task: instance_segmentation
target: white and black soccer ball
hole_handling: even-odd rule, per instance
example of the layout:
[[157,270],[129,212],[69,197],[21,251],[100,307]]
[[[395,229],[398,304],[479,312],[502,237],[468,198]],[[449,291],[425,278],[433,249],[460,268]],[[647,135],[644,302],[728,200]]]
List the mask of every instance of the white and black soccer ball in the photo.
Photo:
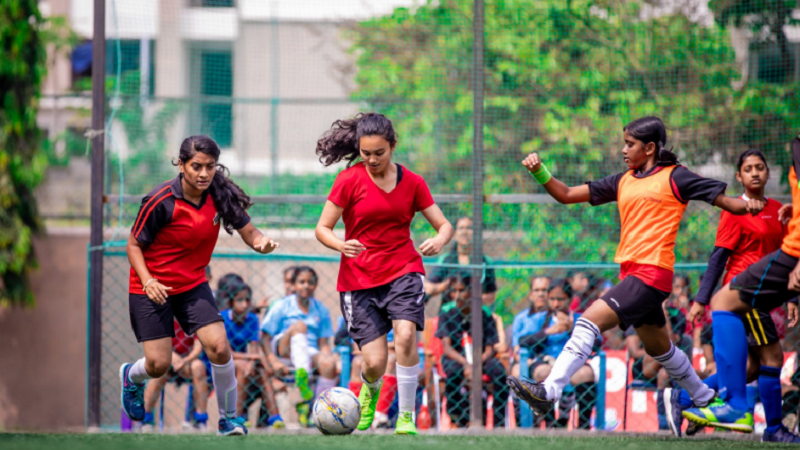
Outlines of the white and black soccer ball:
[[361,411],[361,407],[359,402],[355,395],[349,390],[341,387],[335,387],[326,390],[319,396],[314,405],[313,412],[313,420],[315,425],[319,431],[326,435],[344,435],[352,433],[356,428],[360,419]]

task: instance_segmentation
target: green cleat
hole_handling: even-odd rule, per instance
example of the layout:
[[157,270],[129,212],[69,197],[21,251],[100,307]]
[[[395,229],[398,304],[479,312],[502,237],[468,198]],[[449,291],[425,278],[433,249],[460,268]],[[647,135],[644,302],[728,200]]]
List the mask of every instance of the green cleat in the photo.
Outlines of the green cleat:
[[296,409],[298,414],[298,420],[302,428],[306,428],[309,427],[309,423],[310,407],[308,402],[302,402],[296,405]]
[[717,398],[710,404],[706,407],[685,409],[681,415],[691,422],[702,426],[719,428],[746,433],[752,433],[754,423],[752,413],[745,411],[740,411],[733,408],[728,404]]
[[369,388],[365,382],[362,386],[358,399],[361,406],[361,415],[360,420],[357,426],[357,429],[363,431],[367,430],[371,427],[374,417],[380,388],[376,389],[374,393],[371,393]]
[[395,435],[418,435],[418,433],[415,424],[414,424],[412,412],[403,412],[399,414],[396,424]]
[[307,402],[312,400],[314,395],[313,391],[309,388],[309,374],[305,369],[301,368],[297,369],[295,375],[296,385],[299,390],[301,397],[303,401]]

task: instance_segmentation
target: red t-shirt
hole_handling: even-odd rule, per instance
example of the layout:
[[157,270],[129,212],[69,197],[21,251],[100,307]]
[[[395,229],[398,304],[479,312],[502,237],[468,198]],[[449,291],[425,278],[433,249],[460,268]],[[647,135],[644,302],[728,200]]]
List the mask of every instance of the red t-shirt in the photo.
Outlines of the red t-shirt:
[[350,258],[342,255],[338,279],[337,291],[344,292],[366,289],[387,284],[405,274],[415,272],[424,273],[422,260],[410,236],[410,224],[415,214],[433,205],[434,201],[423,178],[401,166],[402,177],[394,189],[388,193],[375,185],[362,161],[339,173],[327,199],[344,209],[342,217],[345,227],[345,240],[356,239],[367,248],[357,258]]
[[175,318],[174,320],[174,327],[175,337],[172,338],[172,345],[173,351],[184,357],[190,353],[194,345],[194,335],[188,335],[184,332],[179,323]]
[[755,216],[748,214],[736,216],[726,211],[721,212],[715,246],[731,250],[731,255],[726,266],[726,271],[723,281],[723,285],[727,284],[737,275],[766,255],[780,248],[783,238],[786,233],[786,227],[778,220],[778,212],[783,204],[773,199],[767,199],[764,209]]
[[[172,289],[169,294],[177,294],[188,291],[206,281],[206,267],[209,263],[219,235],[221,221],[217,215],[217,208],[207,191],[203,195],[198,206],[183,198],[181,175],[173,180],[161,184],[143,198],[141,207],[131,232],[134,238],[145,246],[143,253],[146,266],[152,277],[156,279],[163,285]],[[142,283],[131,266],[129,278],[129,293],[134,294],[144,294]],[[250,217],[245,213],[233,227],[238,230],[250,223]]]

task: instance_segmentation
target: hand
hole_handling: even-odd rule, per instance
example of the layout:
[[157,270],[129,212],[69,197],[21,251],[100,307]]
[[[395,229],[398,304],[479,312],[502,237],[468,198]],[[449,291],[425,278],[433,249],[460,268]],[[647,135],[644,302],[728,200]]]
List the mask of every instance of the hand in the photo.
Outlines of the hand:
[[561,332],[566,332],[572,330],[573,321],[572,317],[566,313],[562,311],[558,311],[556,315],[557,321],[555,327]]
[[244,360],[242,364],[242,372],[246,375],[252,375],[254,372],[254,368],[255,368],[254,364],[252,360]]
[[531,153],[522,161],[522,165],[530,172],[532,173],[538,170],[541,166],[541,161],[537,153]]
[[785,204],[779,209],[778,214],[779,221],[785,225],[787,225],[793,215],[793,205],[794,204],[790,203]]
[[687,314],[686,320],[690,323],[695,323],[695,319],[701,318],[705,313],[706,305],[696,302],[694,302],[691,307],[689,312]]
[[746,201],[746,211],[752,215],[756,215],[763,210],[764,205],[762,201],[757,199],[750,199]]
[[471,381],[472,377],[473,370],[472,369],[472,365],[465,363],[463,366],[464,372],[464,376],[465,380],[469,383]]
[[162,305],[166,303],[168,296],[168,291],[172,289],[171,287],[167,287],[163,285],[157,280],[153,279],[153,281],[150,281],[146,286],[145,292],[148,298],[152,301],[159,305]]
[[264,254],[268,254],[279,248],[280,244],[267,237],[262,235],[260,238],[256,239],[253,246],[254,250],[260,253]]
[[184,366],[184,361],[182,357],[178,354],[174,352],[172,354],[172,361],[171,365],[174,371],[174,372],[179,373]]
[[792,328],[796,326],[798,322],[798,304],[790,302],[787,305],[787,316],[788,324],[787,322],[788,327]]
[[789,281],[788,286],[789,290],[800,291],[800,262],[792,271],[789,276]]
[[341,251],[346,257],[354,258],[361,254],[361,252],[365,251],[366,247],[357,240],[353,239],[351,240],[345,241],[343,247]]
[[284,364],[278,360],[276,360],[271,364],[273,371],[277,374],[281,375],[285,375],[289,373],[288,367]]
[[443,246],[442,242],[438,237],[432,238],[426,240],[421,244],[419,248],[423,256],[432,256],[436,255],[440,253]]

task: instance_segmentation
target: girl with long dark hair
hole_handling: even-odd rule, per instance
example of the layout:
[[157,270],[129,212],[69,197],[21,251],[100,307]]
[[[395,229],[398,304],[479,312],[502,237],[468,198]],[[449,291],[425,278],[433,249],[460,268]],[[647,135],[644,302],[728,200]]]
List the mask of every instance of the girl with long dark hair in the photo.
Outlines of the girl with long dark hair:
[[218,435],[244,435],[248,433],[242,421],[236,417],[237,401],[237,385],[234,363],[222,318],[204,273],[218,238],[220,227],[230,234],[235,230],[249,247],[260,253],[270,253],[280,245],[263,235],[251,222],[246,210],[251,206],[250,199],[228,176],[227,168],[218,163],[220,149],[216,142],[206,135],[186,137],[181,146],[177,164],[181,173],[173,180],[162,183],[145,196],[127,243],[127,254],[131,266],[129,282],[129,308],[132,327],[138,341],[142,343],[145,356],[134,363],[124,363],[120,369],[122,407],[131,420],[142,420],[144,415],[143,396],[144,384],[148,379],[162,377],[171,365],[171,339],[174,335],[173,316],[187,334],[195,334],[200,341],[211,363],[214,388],[218,397],[220,417]]
[[[426,240],[418,247],[423,256],[437,255],[453,236],[453,228],[435,203],[423,178],[400,165],[392,162],[392,156],[396,148],[397,136],[390,120],[381,114],[367,113],[348,120],[338,120],[317,143],[317,153],[325,167],[345,159],[349,166],[337,176],[316,228],[316,237],[326,247],[342,253],[337,289],[340,293],[340,306],[351,336],[362,351],[361,377],[363,382],[359,397],[362,409],[358,430],[367,430],[373,421],[381,380],[386,368],[388,355],[387,334],[393,328],[397,362],[396,367],[400,410],[395,434],[417,434],[412,418],[419,370],[416,335],[424,326],[424,271],[421,258],[410,237],[410,224],[416,212],[420,212],[437,232],[437,236]],[[332,230],[340,218],[345,222],[345,240],[338,238]]]
[[[761,440],[771,442],[800,443],[800,438],[782,425],[782,404],[780,375],[784,360],[780,334],[770,312],[776,306],[781,307],[780,298],[764,282],[772,266],[768,262],[752,271],[748,269],[770,254],[780,251],[787,229],[782,220],[783,204],[764,195],[770,172],[765,157],[760,151],[751,149],[744,152],[738,157],[736,178],[744,187],[743,199],[753,198],[765,202],[764,210],[756,216],[734,216],[722,211],[717,233],[716,242],[697,296],[688,316],[690,321],[703,316],[707,305],[712,303],[711,323],[717,372],[706,379],[705,384],[723,394],[719,395],[727,404],[713,404],[707,408],[693,408],[683,392],[673,392],[670,401],[673,412],[667,419],[678,422],[675,426],[680,427],[683,412],[692,423],[686,434],[693,434],[706,426],[722,422],[728,424],[731,429],[744,432],[753,432],[753,415],[747,400],[746,384],[757,379],[759,396],[763,405],[767,425]],[[735,300],[727,303],[738,306],[747,296],[751,308],[722,308],[711,298],[720,276],[726,269],[721,292]],[[789,326],[794,326],[797,321],[796,291],[782,297],[787,299]],[[749,301],[749,296],[767,297],[764,307]],[[737,293],[735,285],[745,287]]]
[[620,282],[591,305],[575,323],[573,333],[545,381],[540,383],[509,377],[508,382],[518,397],[529,403],[536,414],[542,415],[548,412],[572,376],[585,362],[591,354],[594,341],[604,332],[618,325],[624,330],[633,325],[645,349],[690,395],[696,405],[707,406],[716,395],[698,377],[686,355],[674,347],[669,337],[662,305],[671,290],[675,263],[674,246],[681,218],[690,200],[701,200],[735,214],[757,213],[764,207],[759,199],[744,200],[725,196],[726,183],[700,177],[679,164],[676,155],[666,148],[667,132],[663,122],[658,117],[646,117],[632,121],[623,128],[624,145],[622,152],[628,171],[579,186],[570,187],[553,177],[535,152],[521,162],[554,199],[564,204],[587,202],[594,206],[617,201],[621,223],[620,241],[615,260],[621,265]]

